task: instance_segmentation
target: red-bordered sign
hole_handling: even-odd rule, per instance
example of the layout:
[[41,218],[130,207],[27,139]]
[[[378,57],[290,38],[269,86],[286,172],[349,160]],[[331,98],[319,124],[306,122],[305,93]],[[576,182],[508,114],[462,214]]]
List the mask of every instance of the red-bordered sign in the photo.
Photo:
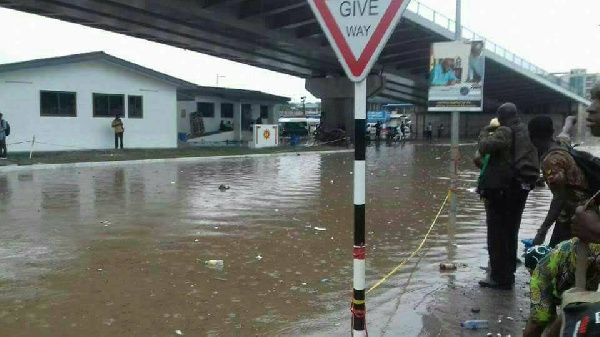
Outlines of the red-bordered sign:
[[308,0],[312,9],[345,71],[349,79],[356,82],[363,80],[368,74],[402,15],[410,0]]

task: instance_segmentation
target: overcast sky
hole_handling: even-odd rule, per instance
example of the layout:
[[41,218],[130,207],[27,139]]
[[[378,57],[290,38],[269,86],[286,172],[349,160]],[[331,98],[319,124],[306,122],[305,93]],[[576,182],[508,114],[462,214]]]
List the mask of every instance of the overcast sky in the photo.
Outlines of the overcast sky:
[[[215,86],[217,73],[225,77],[218,80],[221,86],[258,90],[290,97],[296,102],[305,94],[311,102],[314,98],[304,90],[304,80],[297,78],[213,57],[118,34],[6,9],[0,8],[0,63],[13,62],[85,52],[102,50],[108,53],[145,66],[201,85]],[[572,68],[586,68],[592,72],[600,72],[600,0],[462,0],[463,14],[463,25],[514,52],[519,56],[550,72],[567,71]],[[422,0],[421,2],[452,18],[455,12],[455,0]]]

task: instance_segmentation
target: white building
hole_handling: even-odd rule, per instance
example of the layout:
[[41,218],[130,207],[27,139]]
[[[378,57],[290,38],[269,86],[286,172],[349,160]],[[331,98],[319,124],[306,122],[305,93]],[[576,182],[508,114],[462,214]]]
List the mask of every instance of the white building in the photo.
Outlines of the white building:
[[[290,98],[278,96],[256,91],[214,87],[197,87],[191,90],[187,89],[178,91],[178,108],[179,112],[178,123],[179,133],[191,134],[190,114],[197,111],[202,117],[206,134],[220,131],[221,121],[228,126],[233,126],[233,131],[220,133],[216,135],[200,138],[207,141],[223,141],[227,140],[244,141],[252,140],[251,128],[253,123],[258,121],[262,124],[277,124],[279,117],[277,106],[288,102]],[[190,142],[195,142],[194,138]]]
[[[196,93],[196,101],[215,105],[214,117],[204,116],[207,132],[218,130],[221,119],[221,103],[233,103],[233,118],[224,118],[235,125],[238,132],[227,133],[226,138],[230,140],[243,140],[244,136],[241,129],[245,121],[242,116],[256,118],[267,107],[269,121],[276,120],[272,113],[274,104],[284,101],[286,98],[250,91],[219,88],[205,88],[112,56],[102,52],[94,52],[0,65],[0,111],[11,126],[11,134],[8,138],[9,151],[29,151],[35,135],[35,151],[59,151],[83,149],[114,149],[114,134],[111,123],[116,113],[120,114],[125,128],[125,148],[175,148],[178,144],[178,133],[189,133],[189,114],[206,105],[190,105],[189,94]],[[241,112],[248,102],[251,106],[251,114]],[[186,101],[178,103],[178,96]]]

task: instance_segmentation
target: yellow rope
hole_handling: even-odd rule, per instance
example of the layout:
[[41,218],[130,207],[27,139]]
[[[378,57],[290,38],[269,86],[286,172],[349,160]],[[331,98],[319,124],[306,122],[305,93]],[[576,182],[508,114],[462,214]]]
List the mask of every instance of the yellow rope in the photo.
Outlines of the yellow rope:
[[449,191],[444,200],[439,210],[428,231],[423,239],[420,244],[415,251],[413,251],[411,255],[403,261],[389,273],[378,282],[369,289],[366,293],[367,294],[374,290],[378,287],[394,274],[409,261],[414,257],[423,246],[441,214],[441,213],[445,206],[453,191]]

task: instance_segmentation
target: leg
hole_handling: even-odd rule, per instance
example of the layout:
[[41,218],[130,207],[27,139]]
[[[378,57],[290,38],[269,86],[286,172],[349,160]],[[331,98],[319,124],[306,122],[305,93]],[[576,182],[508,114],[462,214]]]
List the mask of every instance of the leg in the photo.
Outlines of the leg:
[[5,158],[7,157],[7,151],[6,138],[5,138],[1,140],[0,141],[0,157]]
[[115,133],[115,149],[118,149],[119,134],[117,133]]
[[510,254],[509,250],[510,244],[510,237],[511,233],[508,225],[508,217],[509,213],[506,204],[507,199],[505,194],[498,192],[491,195],[486,208],[486,213],[488,232],[488,249],[490,260],[490,265],[491,269],[490,274],[492,280],[503,286],[511,286],[514,280],[514,275],[511,271],[511,265],[509,259]]
[[549,245],[551,246],[549,247],[554,247],[559,243],[563,241],[568,240],[571,238],[571,227],[570,222],[566,222],[556,221]]
[[120,141],[120,147],[122,150],[124,146],[123,143],[124,134],[122,131],[119,135]]
[[518,235],[520,228],[522,217],[529,191],[524,190],[519,188],[511,193],[510,208],[509,212],[510,218],[510,222],[507,223],[510,232],[509,237],[509,259],[513,275],[516,271],[518,251]]

